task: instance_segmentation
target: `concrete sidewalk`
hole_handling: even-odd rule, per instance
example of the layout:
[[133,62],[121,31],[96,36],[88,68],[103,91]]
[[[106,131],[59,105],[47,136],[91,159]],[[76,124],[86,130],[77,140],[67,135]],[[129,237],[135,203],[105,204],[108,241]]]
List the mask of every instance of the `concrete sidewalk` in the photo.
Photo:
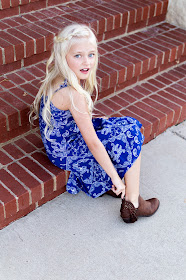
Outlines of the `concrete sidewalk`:
[[142,155],[141,188],[141,194],[145,199],[156,196],[160,199],[160,207],[157,213],[149,218],[140,218],[135,224],[125,224],[120,217],[119,212],[121,201],[109,196],[104,196],[94,200],[81,193],[76,196],[66,193],[49,202],[23,218],[17,221],[0,231],[0,280],[134,280],[183,280],[186,276],[186,120],[185,122],[168,130],[149,143],[143,146]]

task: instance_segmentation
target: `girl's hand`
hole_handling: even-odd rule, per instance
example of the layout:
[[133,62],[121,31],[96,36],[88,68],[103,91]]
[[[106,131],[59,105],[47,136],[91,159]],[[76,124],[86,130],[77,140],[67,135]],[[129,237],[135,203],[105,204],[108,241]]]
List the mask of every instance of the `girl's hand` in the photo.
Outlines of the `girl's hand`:
[[121,197],[123,200],[125,193],[125,185],[120,178],[118,179],[116,179],[112,181],[113,183],[112,187],[112,191],[117,195],[119,195],[121,192]]

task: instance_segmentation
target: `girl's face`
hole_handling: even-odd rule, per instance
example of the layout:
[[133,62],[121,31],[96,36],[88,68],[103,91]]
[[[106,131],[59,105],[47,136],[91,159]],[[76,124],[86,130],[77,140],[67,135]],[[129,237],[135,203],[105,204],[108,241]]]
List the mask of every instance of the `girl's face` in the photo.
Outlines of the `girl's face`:
[[80,80],[85,80],[88,78],[89,74],[95,63],[96,48],[87,38],[83,38],[76,41],[78,42],[73,43],[69,50],[69,51],[66,56],[66,60],[68,65],[70,68],[76,75],[80,84]]

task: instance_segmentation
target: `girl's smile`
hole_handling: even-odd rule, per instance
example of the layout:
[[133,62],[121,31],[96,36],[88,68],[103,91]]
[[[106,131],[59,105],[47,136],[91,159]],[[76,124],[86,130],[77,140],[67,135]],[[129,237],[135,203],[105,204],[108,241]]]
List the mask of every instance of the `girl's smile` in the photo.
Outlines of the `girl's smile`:
[[88,78],[89,74],[95,63],[96,48],[87,38],[83,38],[77,42],[73,43],[73,44],[70,48],[68,54],[67,52],[66,59],[67,63],[70,68],[75,74],[80,82],[80,80],[84,80]]

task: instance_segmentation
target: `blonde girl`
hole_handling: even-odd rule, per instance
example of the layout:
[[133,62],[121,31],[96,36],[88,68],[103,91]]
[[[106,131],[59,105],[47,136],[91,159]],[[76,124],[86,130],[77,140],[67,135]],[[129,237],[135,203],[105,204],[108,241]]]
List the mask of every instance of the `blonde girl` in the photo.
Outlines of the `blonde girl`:
[[[140,131],[141,125],[136,119],[130,117],[114,118],[92,118],[92,114],[94,105],[91,96],[94,90],[97,98],[97,91],[96,70],[98,66],[98,59],[97,40],[92,30],[87,25],[73,24],[64,28],[54,39],[52,52],[46,67],[46,76],[42,84],[34,102],[32,112],[36,113],[34,118],[32,113],[31,116],[32,121],[38,117],[42,139],[48,156],[52,163],[64,170],[71,171],[66,188],[69,193],[76,194],[81,190],[91,197],[96,198],[106,193],[122,198],[122,203],[120,211],[124,221],[128,223],[137,221],[138,216],[150,216],[158,209],[159,201],[155,198],[147,201],[143,200],[139,194],[139,181],[140,171],[141,149],[144,138]],[[124,176],[125,185],[122,180]]]

